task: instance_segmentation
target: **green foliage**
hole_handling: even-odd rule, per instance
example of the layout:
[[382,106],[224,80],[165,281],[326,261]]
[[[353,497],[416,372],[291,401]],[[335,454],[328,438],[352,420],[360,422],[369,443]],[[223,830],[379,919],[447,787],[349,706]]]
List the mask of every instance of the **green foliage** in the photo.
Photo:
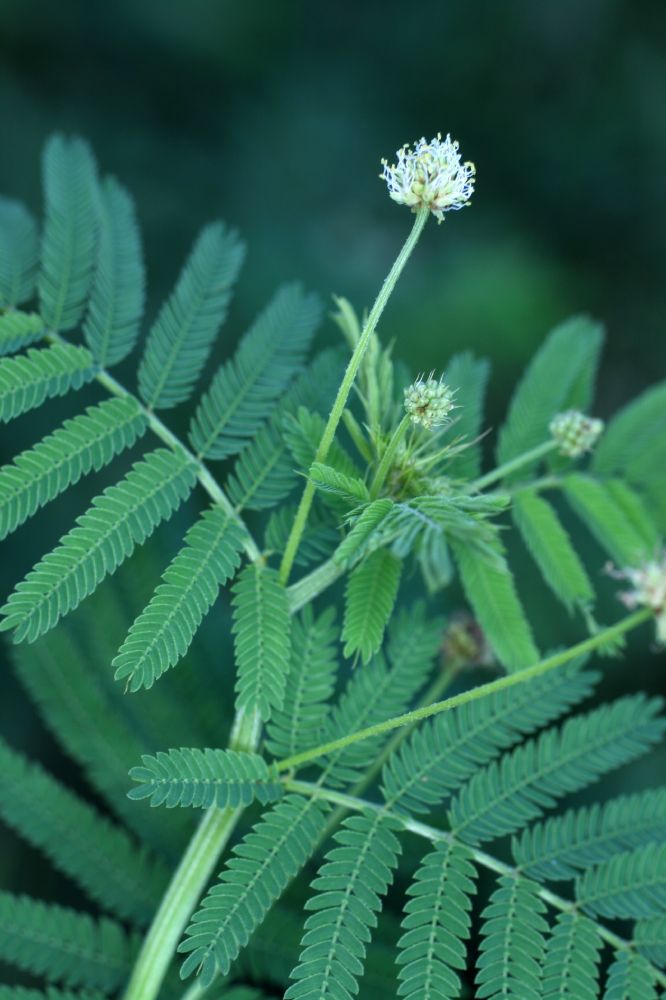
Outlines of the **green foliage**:
[[586,475],[577,473],[569,475],[565,478],[563,486],[565,497],[575,511],[586,524],[599,543],[620,566],[640,564],[648,556],[652,554],[647,549],[644,539],[625,515],[622,509],[616,502],[605,484]]
[[560,913],[547,943],[543,972],[542,993],[544,1000],[595,1000],[598,996],[598,968],[602,943],[595,925],[583,916],[575,913]]
[[[331,524],[330,517],[320,504],[314,503],[295,560],[295,566],[309,566],[312,562],[320,563],[332,556],[340,539],[339,527]],[[264,539],[266,548],[272,552],[278,553],[284,550],[296,515],[297,507],[289,504],[281,506],[271,514],[267,524]]]
[[117,679],[128,678],[128,689],[135,691],[142,687],[150,688],[156,679],[173,666],[185,655],[203,618],[213,605],[221,586],[233,576],[240,563],[240,555],[245,537],[243,529],[235,517],[219,508],[214,508],[205,512],[187,534],[182,548],[166,570],[151,601],[131,627],[129,634],[113,663]]
[[129,971],[134,949],[133,942],[128,939],[120,925],[106,918],[94,920],[88,915],[77,911],[2,892],[0,896],[0,959],[24,971],[44,978],[48,981],[74,987],[89,987],[112,991],[120,985]]
[[5,617],[0,624],[0,630],[16,629],[16,641],[33,641],[53,627],[62,616],[72,610],[130,555],[137,544],[143,543],[161,522],[170,516],[191,491],[195,476],[192,464],[187,455],[159,449],[136,464],[121,482],[107,489],[93,501],[92,508],[78,519],[78,525],[64,536],[57,548],[42,559],[17,587],[2,610]]
[[469,481],[479,475],[481,466],[481,450],[479,445],[474,443],[483,428],[483,407],[486,388],[490,372],[489,362],[485,359],[477,359],[468,351],[453,356],[444,373],[445,382],[456,389],[455,404],[458,409],[453,413],[455,434],[467,445],[463,451],[453,457],[446,467],[447,475]]
[[193,446],[202,457],[221,459],[239,452],[254,436],[271,413],[274,404],[303,364],[311,340],[320,317],[320,307],[316,296],[305,295],[298,285],[289,285],[280,290],[242,340],[234,358],[220,368],[198,407],[191,426],[190,435]]
[[654,985],[654,973],[644,958],[630,951],[625,951],[618,954],[608,970],[606,990],[604,994],[604,1000],[657,1000],[657,992]]
[[651,843],[615,856],[588,870],[576,882],[576,896],[581,906],[590,913],[611,918],[643,918],[660,916],[666,907],[666,844]]
[[476,997],[492,1000],[542,1000],[541,983],[547,925],[544,919],[545,906],[537,894],[537,885],[528,879],[501,877],[483,913],[481,950],[477,965]]
[[207,749],[203,750],[182,748],[151,756],[142,756],[142,766],[130,769],[130,777],[140,784],[128,793],[131,799],[150,798],[152,806],[165,805],[168,809],[178,806],[203,808],[248,805],[255,800],[264,804],[279,799],[283,791],[275,769],[268,766],[262,757],[251,753]]
[[218,222],[204,228],[194,245],[170,297],[164,304],[149,334],[139,368],[139,388],[141,396],[150,408],[158,409],[171,408],[188,399],[206,363],[214,340],[226,316],[232,290],[244,257],[244,248],[236,233]]
[[11,354],[41,339],[44,335],[44,322],[37,313],[28,313],[17,311],[12,311],[0,315],[0,356]]
[[324,813],[316,800],[290,795],[272,809],[261,821],[233,850],[233,856],[193,917],[179,951],[188,955],[181,969],[183,979],[198,969],[202,985],[208,985],[217,973],[226,974],[235,958],[275,901],[311,855],[324,829]]
[[409,900],[406,904],[402,927],[405,932],[398,943],[397,963],[402,966],[399,976],[401,984],[397,994],[412,1000],[454,1000],[460,995],[461,983],[457,970],[464,970],[466,966],[466,943],[470,935],[471,896],[476,890],[475,883],[476,873],[468,852],[457,844],[440,842],[422,861],[408,890]]
[[41,248],[41,263],[38,284],[41,314],[47,327],[56,331],[72,330],[82,317],[93,278],[100,209],[96,166],[89,145],[81,139],[54,135],[46,144],[43,159],[43,179],[45,206],[45,217]]
[[338,497],[351,506],[370,501],[367,487],[362,480],[345,474],[330,466],[315,462],[309,469],[309,477],[322,493]]
[[345,613],[342,636],[345,656],[352,657],[358,654],[363,663],[368,663],[381,645],[385,628],[391,614],[397,595],[401,571],[401,562],[387,549],[381,549],[373,553],[353,570],[349,577],[345,598]]
[[666,967],[666,916],[660,916],[655,918],[640,920],[636,923],[634,933],[634,942],[638,951],[660,967]]
[[117,364],[131,352],[137,340],[144,303],[145,281],[141,242],[132,198],[113,178],[107,178],[102,186],[100,200],[100,228],[95,275],[86,318],[83,329],[86,341],[96,362],[103,367]]
[[39,252],[39,244],[36,224],[32,216],[23,204],[14,200],[0,197],[0,309],[12,308],[25,302],[31,298],[34,292]]
[[103,1000],[103,994],[96,992],[76,992],[54,988],[49,988],[44,992],[23,987],[10,987],[0,985],[0,1000]]
[[277,572],[256,563],[246,566],[233,588],[234,620],[233,629],[235,644],[237,675],[236,687],[238,708],[256,710],[265,722],[270,718],[273,710],[282,708],[291,653],[290,620],[286,591],[279,582]]
[[30,349],[24,357],[0,359],[0,422],[7,422],[39,406],[47,399],[63,395],[71,390],[79,388],[93,378],[92,357],[86,349],[58,343],[46,349]]
[[0,537],[4,538],[37,511],[77,482],[81,477],[106,466],[123,450],[131,447],[146,428],[146,420],[135,401],[129,397],[107,400],[77,416],[64,422],[63,426],[45,438],[31,449],[17,456],[11,464],[0,468]]

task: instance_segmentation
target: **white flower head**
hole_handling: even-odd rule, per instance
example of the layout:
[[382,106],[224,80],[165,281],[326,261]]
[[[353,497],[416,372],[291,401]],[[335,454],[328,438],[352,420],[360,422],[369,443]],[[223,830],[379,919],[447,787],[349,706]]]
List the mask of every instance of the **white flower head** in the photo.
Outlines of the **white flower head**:
[[588,417],[579,411],[575,410],[569,410],[556,415],[551,421],[549,427],[550,434],[558,446],[560,454],[573,458],[577,458],[594,447],[604,428],[604,422],[599,419]]
[[406,205],[414,211],[424,207],[429,209],[439,222],[443,221],[445,212],[459,209],[469,204],[474,189],[476,169],[472,162],[461,162],[458,141],[452,141],[448,133],[445,139],[439,134],[428,142],[424,137],[414,143],[413,149],[407,144],[396,152],[397,163],[389,165],[387,160],[382,160],[383,173],[379,176],[386,180],[390,196],[397,203]]
[[628,608],[645,607],[654,612],[657,631],[657,641],[662,645],[666,645],[666,548],[658,556],[637,567],[629,567],[618,571],[611,568],[607,571],[615,578],[628,581],[633,589],[620,593],[619,597]]
[[445,423],[449,413],[454,407],[454,392],[442,379],[435,379],[432,375],[426,379],[420,377],[404,390],[404,403],[406,413],[410,416],[412,423],[421,425],[427,429],[431,429]]

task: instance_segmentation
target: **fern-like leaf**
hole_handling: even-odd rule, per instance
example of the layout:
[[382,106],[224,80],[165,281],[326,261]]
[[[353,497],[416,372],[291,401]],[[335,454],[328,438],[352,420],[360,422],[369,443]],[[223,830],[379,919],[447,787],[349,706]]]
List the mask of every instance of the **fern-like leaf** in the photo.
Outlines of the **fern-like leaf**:
[[645,542],[640,532],[636,530],[603,482],[581,473],[566,476],[563,483],[564,495],[574,510],[583,521],[599,543],[620,566],[641,564],[652,553],[647,550]]
[[517,863],[531,878],[562,880],[573,878],[581,871],[632,847],[649,842],[666,840],[666,789],[656,789],[611,799],[604,803],[571,810],[534,825],[523,832],[513,845],[513,854]]
[[575,912],[559,914],[555,925],[548,940],[543,972],[542,1000],[597,1000],[600,952],[602,943],[595,925],[585,917]]
[[592,466],[596,473],[606,476],[619,475],[631,482],[641,484],[643,477],[641,473],[649,463],[655,463],[663,452],[663,415],[666,410],[666,382],[662,382],[648,389],[620,411],[608,424],[594,452]]
[[473,442],[482,428],[484,398],[490,369],[489,362],[484,359],[477,359],[469,352],[463,352],[452,357],[445,371],[444,380],[450,386],[456,389],[456,405],[461,408],[455,412],[454,430],[456,437],[460,437],[467,446],[449,461],[446,468],[447,475],[453,478],[468,481],[479,475],[481,467],[481,447]]
[[[321,563],[332,557],[340,538],[340,532],[331,522],[330,516],[315,500],[307,521],[294,562],[296,566],[306,567],[313,563]],[[296,505],[289,504],[280,507],[272,513],[266,526],[265,537],[265,546],[268,550],[278,553],[284,551],[297,511]]]
[[41,251],[41,268],[38,281],[41,314],[48,328],[59,331],[67,331],[76,326],[82,316],[92,281],[99,220],[99,193],[95,161],[90,148],[83,140],[55,135],[49,139],[45,147],[43,159],[43,179],[45,203],[45,220]]
[[531,629],[517,593],[512,573],[507,566],[492,565],[472,547],[453,543],[452,547],[459,570],[463,587],[478,620],[500,663],[510,672],[517,671],[538,662],[539,654],[534,642]]
[[282,707],[291,651],[290,632],[290,618],[286,592],[279,582],[277,571],[252,563],[244,569],[233,589],[234,619],[233,630],[234,634],[237,672],[236,690],[238,708],[258,711],[264,721],[270,719],[273,709]]
[[95,921],[88,914],[24,897],[18,897],[3,891],[0,895],[0,959],[26,972],[66,986],[99,988],[109,992],[117,989],[129,972],[134,948],[120,925],[106,918]]
[[337,653],[337,632],[334,609],[329,608],[316,618],[310,605],[293,620],[291,661],[286,681],[284,707],[274,711],[267,728],[267,748],[276,758],[285,758],[318,744],[328,712],[327,704],[334,689],[338,664]]
[[483,913],[481,949],[477,964],[477,997],[481,1000],[542,1000],[541,982],[544,951],[544,938],[547,928],[544,918],[545,906],[537,894],[537,885],[527,879],[502,877]]
[[351,529],[336,551],[335,560],[342,565],[357,557],[359,553],[369,548],[370,541],[372,537],[384,523],[393,510],[395,505],[389,498],[380,498],[372,502],[363,508],[360,514],[355,520]]
[[128,678],[128,688],[132,691],[150,687],[167,670],[174,666],[186,653],[203,619],[214,603],[221,587],[236,572],[246,534],[235,517],[219,508],[214,508],[205,512],[187,534],[183,547],[163,574],[163,581],[157,588],[150,602],[131,627],[128,635],[113,663],[116,679]]
[[41,405],[45,400],[66,394],[69,390],[76,390],[93,378],[94,374],[92,355],[85,349],[66,344],[56,344],[46,349],[30,349],[26,355],[0,360],[0,422],[7,422]]
[[0,197],[0,309],[13,308],[29,300],[34,294],[39,247],[36,223],[32,216],[22,203],[11,199]]
[[347,475],[330,466],[315,462],[309,469],[309,477],[318,489],[323,493],[342,499],[347,505],[352,506],[369,501],[369,495],[367,487],[361,479]]
[[200,909],[195,913],[178,950],[189,955],[181,967],[181,976],[185,978],[197,969],[202,986],[208,986],[217,974],[227,974],[232,963],[281,893],[310,857],[324,829],[325,815],[320,805],[312,799],[290,795],[262,817],[261,821],[233,850],[233,855],[219,879],[204,899]]
[[218,370],[200,404],[191,424],[190,437],[196,451],[203,457],[219,459],[238,453],[255,434],[270,414],[274,404],[302,365],[320,316],[320,306],[317,297],[303,293],[299,286],[291,285],[279,291],[242,340],[235,356]]
[[638,536],[642,539],[645,551],[653,553],[658,551],[661,539],[657,519],[649,506],[649,497],[645,497],[623,479],[614,478],[605,480],[604,485],[610,496]]
[[0,985],[0,1000],[105,1000],[105,995],[99,992],[62,990],[51,987],[44,991],[17,986],[6,986]]
[[348,1000],[358,992],[358,978],[363,974],[366,948],[371,936],[370,928],[376,926],[376,915],[382,907],[381,899],[391,883],[400,852],[400,845],[393,831],[393,825],[380,811],[348,817],[334,838],[338,846],[329,851],[312,885],[316,892],[304,905],[312,913],[306,921],[299,963],[290,976],[295,981],[284,994],[286,1000]]
[[27,346],[41,339],[44,335],[45,330],[43,320],[37,314],[17,311],[0,314],[0,356],[12,354]]
[[0,469],[0,538],[4,538],[36,512],[91,471],[99,471],[123,450],[131,447],[147,427],[147,422],[138,405],[130,396],[105,401],[74,418],[65,421],[62,427],[46,437],[33,448],[17,456],[12,463]]
[[16,588],[1,611],[5,616],[0,625],[0,630],[15,629],[15,641],[33,641],[53,627],[61,617],[71,611],[130,555],[137,544],[142,544],[160,522],[168,518],[194,487],[196,469],[184,452],[179,453],[158,449],[136,464],[121,482],[106,489],[53,551],[44,557]]
[[588,786],[606,773],[642,755],[662,737],[666,720],[657,716],[662,704],[657,698],[649,701],[642,695],[623,698],[565,722],[561,729],[548,730],[477,773],[461,790],[450,807],[451,828],[468,843],[475,844],[514,832],[555,804],[560,797]]
[[117,916],[144,924],[151,919],[167,884],[169,872],[145,851],[137,848],[121,827],[115,826],[45,772],[0,741],[0,814],[5,822],[31,844],[44,852],[54,865],[79,884],[92,899]]
[[593,589],[584,567],[556,513],[550,503],[534,491],[522,490],[515,494],[512,509],[514,520],[529,551],[548,585],[570,612],[575,605],[590,605],[594,599]]
[[204,228],[195,243],[170,297],[164,304],[149,334],[139,369],[139,390],[142,398],[150,408],[159,409],[172,408],[189,398],[209,356],[214,340],[226,316],[233,287],[244,257],[244,248],[236,233],[218,222]]
[[276,770],[257,754],[222,750],[181,748],[142,757],[142,766],[133,767],[129,776],[140,784],[128,792],[130,799],[150,798],[151,806],[216,808],[246,806],[255,800],[264,803],[276,801],[282,794],[282,787]]
[[608,971],[606,989],[602,1000],[657,1000],[657,994],[654,973],[647,961],[642,957],[630,951],[618,952]]
[[666,967],[666,914],[654,918],[636,921],[634,932],[634,943],[638,951],[652,962],[661,967]]
[[457,971],[466,968],[465,944],[470,934],[471,895],[476,891],[475,883],[476,873],[468,852],[458,844],[440,842],[422,861],[408,890],[409,900],[405,906],[405,916],[402,923],[404,933],[398,943],[397,963],[402,967],[399,974],[400,984],[398,995],[413,1000],[456,1000],[460,996],[461,982]]
[[615,856],[584,873],[576,882],[576,897],[580,905],[591,914],[611,918],[644,918],[661,916],[666,909],[666,844],[652,843]]
[[[532,360],[514,394],[506,422],[501,430],[497,452],[498,462],[503,463],[549,439],[548,426],[551,419],[559,412],[571,407],[585,411],[589,403],[591,384],[603,338],[601,328],[586,317],[576,317],[556,328],[549,336]],[[533,466],[525,465],[509,479],[525,478]]]
[[84,329],[85,339],[97,363],[102,367],[110,367],[123,360],[132,350],[138,337],[145,296],[145,278],[141,242],[133,201],[125,189],[112,178],[107,178],[102,186],[100,202],[100,230],[96,269]]
[[401,574],[401,562],[389,550],[383,549],[373,553],[350,574],[345,596],[345,612],[342,636],[344,643],[344,654],[348,657],[359,655],[363,663],[368,663],[382,643],[385,628],[395,603]]

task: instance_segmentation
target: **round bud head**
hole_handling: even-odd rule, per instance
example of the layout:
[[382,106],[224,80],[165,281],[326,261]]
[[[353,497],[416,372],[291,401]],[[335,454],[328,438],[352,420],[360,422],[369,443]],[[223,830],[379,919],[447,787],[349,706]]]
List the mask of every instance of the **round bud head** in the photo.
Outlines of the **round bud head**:
[[550,434],[558,446],[559,453],[568,457],[576,458],[589,451],[593,448],[602,432],[604,427],[603,421],[598,419],[589,417],[577,410],[569,410],[556,415],[552,420],[549,426]]
[[405,410],[414,424],[421,425],[427,429],[432,429],[445,423],[450,412],[454,407],[453,397],[454,393],[444,381],[430,377],[426,379],[419,378],[404,390],[404,400]]
[[447,135],[445,139],[439,134],[428,142],[424,137],[414,143],[413,150],[408,144],[396,151],[397,163],[389,165],[387,160],[382,160],[383,172],[379,176],[386,181],[390,197],[399,204],[403,204],[415,211],[424,208],[429,209],[439,222],[443,221],[445,212],[459,209],[469,204],[474,189],[476,169],[472,162],[460,162],[459,143]]
[[659,556],[636,567],[626,567],[619,571],[609,568],[609,574],[616,578],[628,581],[631,585],[631,589],[620,593],[620,599],[629,608],[645,607],[654,612],[657,631],[657,642],[666,645],[666,548]]

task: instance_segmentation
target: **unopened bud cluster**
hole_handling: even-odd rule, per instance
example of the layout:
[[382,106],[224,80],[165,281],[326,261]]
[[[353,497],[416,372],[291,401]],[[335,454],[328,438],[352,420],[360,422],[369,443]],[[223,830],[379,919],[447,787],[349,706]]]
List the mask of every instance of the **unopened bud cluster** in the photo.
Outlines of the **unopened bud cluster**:
[[611,570],[611,575],[618,579],[625,579],[632,585],[632,589],[621,593],[620,598],[628,608],[645,607],[653,611],[655,615],[657,634],[657,641],[661,644],[666,645],[666,548],[661,554],[660,558],[648,561],[639,567],[631,567],[618,571]]
[[589,451],[594,447],[604,428],[603,420],[589,417],[577,410],[569,410],[555,416],[548,427],[552,437],[557,444],[560,454],[572,458],[576,458]]
[[441,223],[445,212],[462,208],[469,203],[474,189],[476,169],[472,162],[460,162],[459,143],[447,135],[444,140],[440,133],[429,142],[423,137],[415,143],[413,149],[407,144],[396,151],[397,163],[389,165],[387,160],[382,160],[383,170],[380,176],[386,181],[390,197],[399,204],[403,204],[415,211],[426,207]]
[[427,429],[431,429],[445,423],[450,412],[454,407],[454,391],[443,381],[431,377],[425,379],[419,378],[404,390],[404,402],[405,410],[414,424],[421,425]]

